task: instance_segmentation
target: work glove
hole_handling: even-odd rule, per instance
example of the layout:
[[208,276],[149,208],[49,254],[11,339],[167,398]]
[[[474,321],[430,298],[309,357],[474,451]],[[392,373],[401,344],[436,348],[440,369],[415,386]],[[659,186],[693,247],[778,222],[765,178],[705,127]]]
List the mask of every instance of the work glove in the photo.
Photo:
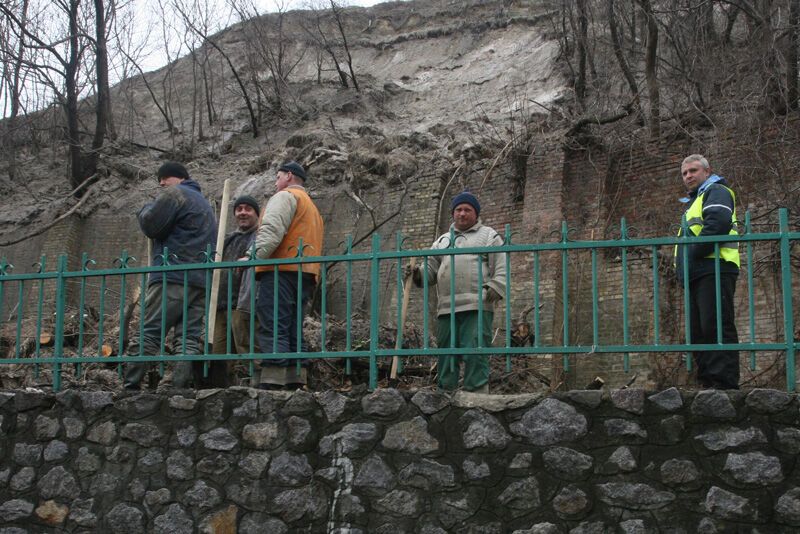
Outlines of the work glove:
[[489,304],[493,304],[498,301],[502,299],[503,297],[499,292],[490,286],[485,286],[483,294],[484,301]]

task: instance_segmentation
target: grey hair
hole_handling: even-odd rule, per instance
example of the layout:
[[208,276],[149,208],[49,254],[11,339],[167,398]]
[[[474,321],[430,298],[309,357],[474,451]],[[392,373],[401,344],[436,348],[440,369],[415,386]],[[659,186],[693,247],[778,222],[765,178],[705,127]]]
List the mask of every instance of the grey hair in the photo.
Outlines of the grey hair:
[[700,162],[704,169],[708,170],[711,167],[708,161],[703,155],[697,154],[693,154],[686,157],[683,161],[681,167],[689,163],[696,162]]

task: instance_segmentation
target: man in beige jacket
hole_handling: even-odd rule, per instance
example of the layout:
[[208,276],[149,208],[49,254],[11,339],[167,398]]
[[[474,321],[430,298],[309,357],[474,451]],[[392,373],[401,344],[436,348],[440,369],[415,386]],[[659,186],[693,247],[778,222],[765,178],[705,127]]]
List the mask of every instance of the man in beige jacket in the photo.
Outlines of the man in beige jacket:
[[[443,255],[427,257],[427,270],[428,282],[437,286],[437,343],[439,348],[470,348],[490,346],[494,303],[503,298],[506,285],[506,270],[503,254],[457,254],[453,256]],[[491,228],[482,224],[479,218],[480,204],[477,198],[467,190],[455,196],[451,203],[453,221],[451,228],[453,241],[451,245],[451,231],[440,236],[432,245],[431,249],[464,248],[499,246],[503,244],[502,238]],[[465,362],[463,386],[466,391],[488,393],[489,369],[488,356],[473,354],[460,356],[440,356],[438,362],[438,386],[447,390],[454,390],[458,386],[460,363]],[[422,286],[423,269],[417,266],[412,274],[416,286]],[[482,276],[479,280],[478,261],[482,262]],[[451,257],[456,265],[451,272]],[[451,297],[451,283],[455,290]]]

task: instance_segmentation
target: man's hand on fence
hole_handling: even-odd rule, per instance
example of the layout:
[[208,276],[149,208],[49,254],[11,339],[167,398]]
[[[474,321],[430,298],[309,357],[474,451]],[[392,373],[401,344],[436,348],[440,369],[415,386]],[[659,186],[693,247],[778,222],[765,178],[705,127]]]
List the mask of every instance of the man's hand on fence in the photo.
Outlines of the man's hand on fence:
[[484,293],[483,298],[488,304],[492,304],[502,299],[504,297],[500,293],[493,288],[489,286],[484,286]]

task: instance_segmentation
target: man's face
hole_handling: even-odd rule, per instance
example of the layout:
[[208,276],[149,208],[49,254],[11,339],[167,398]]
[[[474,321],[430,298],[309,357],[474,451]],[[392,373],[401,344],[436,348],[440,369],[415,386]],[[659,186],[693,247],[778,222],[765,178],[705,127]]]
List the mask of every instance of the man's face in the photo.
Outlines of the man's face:
[[160,177],[159,180],[159,186],[164,188],[174,186],[179,184],[184,180],[177,177]]
[[688,191],[696,191],[706,180],[710,174],[710,169],[706,169],[699,161],[692,161],[682,165],[681,169],[682,179]]
[[474,208],[469,204],[463,203],[456,206],[453,212],[454,225],[457,230],[462,231],[469,229],[476,224],[478,216]]
[[245,232],[253,228],[258,223],[258,215],[255,209],[251,206],[247,204],[240,204],[235,207],[234,213],[237,223],[239,231]]
[[278,171],[275,184],[276,192],[282,191],[290,185],[292,177],[291,173],[284,171]]

